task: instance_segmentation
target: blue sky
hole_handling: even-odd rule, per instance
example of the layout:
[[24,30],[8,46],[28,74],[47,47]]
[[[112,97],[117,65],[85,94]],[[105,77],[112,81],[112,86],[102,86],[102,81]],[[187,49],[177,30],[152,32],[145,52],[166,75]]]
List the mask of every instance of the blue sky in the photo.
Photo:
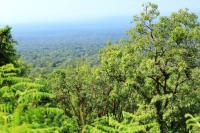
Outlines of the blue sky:
[[181,8],[188,8],[192,11],[199,13],[200,0],[0,0],[0,23],[3,24],[31,23],[38,23],[43,22],[41,23],[54,22],[67,22],[80,21],[100,19],[109,17],[118,16],[133,16],[141,11],[141,4],[149,1],[158,4],[160,10],[162,14],[167,14],[173,11],[176,11]]

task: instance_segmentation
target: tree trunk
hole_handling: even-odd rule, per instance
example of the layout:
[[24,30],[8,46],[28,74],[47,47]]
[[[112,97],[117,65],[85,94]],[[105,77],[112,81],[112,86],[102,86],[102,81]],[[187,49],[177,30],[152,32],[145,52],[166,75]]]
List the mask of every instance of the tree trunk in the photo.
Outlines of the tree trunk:
[[161,101],[157,101],[155,104],[157,117],[157,122],[159,123],[160,127],[160,132],[162,133],[166,133],[165,127],[165,123],[163,119],[162,105],[162,102]]

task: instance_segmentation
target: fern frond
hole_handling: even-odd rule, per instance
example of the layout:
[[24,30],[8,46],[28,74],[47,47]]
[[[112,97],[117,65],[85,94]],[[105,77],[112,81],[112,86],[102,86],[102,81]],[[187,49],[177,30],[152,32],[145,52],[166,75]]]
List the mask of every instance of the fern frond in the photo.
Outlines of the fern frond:
[[45,92],[40,92],[36,89],[32,89],[30,90],[26,90],[20,94],[20,98],[18,99],[18,103],[22,103],[26,104],[38,102],[43,98],[52,98],[56,97],[52,94]]
[[187,119],[186,123],[187,127],[187,129],[193,132],[195,132],[200,131],[200,117],[194,117],[190,114],[186,114],[185,116]]
[[0,104],[0,112],[11,112],[13,109],[13,105],[8,103],[3,103],[5,104]]

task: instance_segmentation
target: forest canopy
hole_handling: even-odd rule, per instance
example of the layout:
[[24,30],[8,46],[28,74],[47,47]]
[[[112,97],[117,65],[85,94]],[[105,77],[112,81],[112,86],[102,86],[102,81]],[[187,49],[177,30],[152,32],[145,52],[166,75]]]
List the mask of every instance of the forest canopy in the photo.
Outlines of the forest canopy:
[[98,64],[93,65],[86,61],[79,61],[70,64],[64,68],[57,69],[40,77],[36,77],[30,74],[27,65],[21,62],[17,55],[15,48],[16,41],[12,38],[11,29],[7,27],[0,29],[0,131],[2,133],[72,133],[76,132],[89,133],[175,133],[198,133],[200,130],[200,32],[200,24],[198,20],[198,16],[187,9],[182,9],[167,16],[160,16],[158,6],[152,3],[147,3],[142,6],[143,10],[140,14],[134,17],[134,26],[129,30],[127,39],[122,39],[116,44],[110,43],[105,47],[100,50],[100,60]]

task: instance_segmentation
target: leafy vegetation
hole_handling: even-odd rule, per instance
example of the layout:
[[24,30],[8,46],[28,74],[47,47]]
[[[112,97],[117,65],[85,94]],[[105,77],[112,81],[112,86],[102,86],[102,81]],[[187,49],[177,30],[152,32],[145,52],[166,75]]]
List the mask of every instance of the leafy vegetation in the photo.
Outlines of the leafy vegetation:
[[200,128],[200,122],[199,124],[200,119],[199,115],[198,117],[193,117],[192,115],[188,114],[186,114],[185,117],[189,119],[186,121],[187,127],[190,131],[190,133],[191,133],[195,132],[193,133],[199,132]]
[[27,78],[18,77],[18,73],[20,73],[20,69],[16,68],[11,64],[7,64],[1,68],[0,74],[1,78],[0,101],[1,101],[0,108],[0,122],[1,132],[9,133],[16,132],[39,132],[50,132],[55,131],[53,132],[70,131],[74,131],[77,129],[73,129],[73,120],[72,120],[63,114],[63,110],[59,109],[54,102],[55,96],[47,91],[44,85],[39,84],[41,83],[34,82]]
[[14,64],[16,60],[16,49],[15,51],[14,46],[16,43],[11,34],[11,28],[7,26],[6,27],[1,29],[0,32],[0,50],[1,48],[0,55],[0,66],[10,63],[13,63]]
[[13,48],[14,42],[11,36],[9,27],[8,33],[0,38],[7,38],[11,39],[6,41],[2,39],[0,46],[11,49],[0,49],[4,56],[2,56],[0,71],[0,130],[4,133],[12,133],[16,132],[23,133],[47,133],[57,132],[66,133],[80,132],[87,133],[118,133],[122,132],[129,133],[178,133],[199,132],[200,100],[200,26],[197,15],[188,11],[187,9],[183,9],[168,16],[160,16],[157,5],[151,3],[143,4],[143,12],[139,15],[134,17],[134,26],[129,30],[127,39],[123,39],[117,44],[108,43],[106,47],[101,49],[100,54],[99,62],[95,65],[85,61],[74,61],[65,67],[58,69],[54,69],[52,73],[47,73],[42,76],[32,76],[29,72],[29,68],[16,57],[16,52]]

